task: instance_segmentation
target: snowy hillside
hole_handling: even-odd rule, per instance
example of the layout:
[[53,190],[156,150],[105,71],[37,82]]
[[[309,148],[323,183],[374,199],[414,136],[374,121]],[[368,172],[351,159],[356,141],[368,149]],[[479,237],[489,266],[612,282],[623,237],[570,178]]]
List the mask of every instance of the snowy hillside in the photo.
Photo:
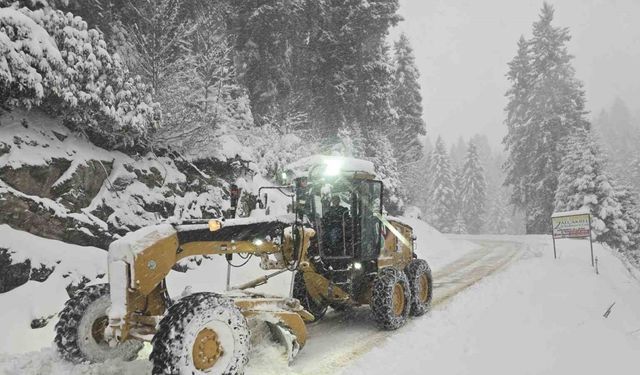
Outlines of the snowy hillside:
[[243,147],[231,147],[228,154],[219,154],[219,158],[190,162],[174,155],[158,156],[152,153],[136,157],[102,149],[66,129],[59,121],[37,111],[15,111],[0,116],[0,207],[4,212],[0,222],[38,235],[84,245],[92,245],[106,248],[113,239],[133,229],[169,218],[182,219],[220,216],[222,210],[229,206],[225,199],[228,182],[240,178],[251,181],[252,174],[237,155],[244,155]]

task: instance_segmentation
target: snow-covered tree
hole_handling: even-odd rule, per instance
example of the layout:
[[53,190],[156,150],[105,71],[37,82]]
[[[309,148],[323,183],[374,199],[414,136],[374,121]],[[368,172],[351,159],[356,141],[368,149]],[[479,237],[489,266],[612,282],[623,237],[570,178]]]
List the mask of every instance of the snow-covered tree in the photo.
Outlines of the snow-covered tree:
[[459,188],[461,204],[461,212],[464,218],[469,233],[476,234],[480,232],[483,222],[486,197],[486,183],[484,173],[484,169],[480,162],[478,153],[475,144],[470,142],[468,148],[467,154],[462,168]]
[[450,158],[452,166],[456,168],[461,168],[464,162],[467,151],[468,146],[464,139],[460,136],[455,143],[451,145],[449,153]]
[[629,244],[625,247],[620,249],[628,258],[638,266],[640,266],[640,205],[638,201],[638,197],[633,188],[626,186],[621,186],[616,189],[617,200],[621,203],[623,214],[622,219],[627,223],[627,231],[629,235]]
[[2,102],[13,106],[20,104],[28,107],[41,104],[46,95],[62,90],[62,77],[65,67],[65,63],[55,41],[38,21],[42,17],[43,11],[36,13],[25,8],[8,7],[0,9],[0,82],[2,89]]
[[364,134],[373,131],[385,131],[388,135],[393,119],[391,108],[391,81],[393,69],[387,54],[388,48],[385,43],[389,28],[398,22],[399,17],[396,13],[399,5],[397,0],[381,0],[377,1],[313,2],[317,7],[314,11],[318,18],[317,32],[311,34],[308,42],[310,54],[309,86],[313,99],[311,104],[312,124],[322,136],[335,134],[335,130],[347,124],[355,122],[359,123]]
[[458,212],[458,214],[457,214],[451,230],[451,233],[460,234],[465,234],[469,233],[466,226],[465,219],[463,216],[462,212]]
[[338,136],[339,142],[333,150],[332,150],[340,155],[358,158],[364,157],[365,153],[365,146],[366,142],[361,131],[359,124],[356,123],[349,126],[345,126],[338,130]]
[[422,156],[422,144],[419,137],[427,134],[423,118],[422,99],[419,81],[419,72],[416,66],[414,54],[407,36],[403,33],[394,45],[393,103],[393,107],[397,120],[396,126],[391,129],[390,137],[399,161],[403,166],[418,161]]
[[241,142],[252,152],[253,156],[256,161],[255,170],[263,176],[277,180],[286,166],[295,161],[305,156],[318,152],[317,144],[304,140],[292,133],[283,134],[278,127],[270,124],[266,124],[262,126],[249,129],[240,133],[241,137]]
[[508,200],[508,194],[501,194],[500,189],[489,202],[484,221],[485,224],[484,229],[486,233],[499,234],[508,234],[512,224],[512,215],[509,211]]
[[256,125],[267,123],[280,126],[287,113],[300,112],[304,108],[306,116],[307,92],[308,88],[306,84],[309,78],[305,73],[308,69],[309,39],[314,32],[313,19],[322,18],[322,14],[317,12],[311,16],[307,16],[308,9],[322,6],[313,2],[307,2],[300,0],[276,0],[270,1],[238,0],[231,2],[233,9],[233,28],[236,39],[236,47],[241,68],[240,78],[248,90],[252,111]]
[[180,60],[189,47],[189,38],[196,28],[193,22],[183,16],[185,4],[185,0],[149,0],[145,1],[131,0],[125,0],[123,6],[125,10],[131,14],[125,27],[128,36],[135,50],[135,59],[130,60],[133,64],[132,69],[143,77],[152,87],[156,92],[160,89],[166,77],[177,68],[174,64]]
[[451,233],[460,234],[465,234],[469,233],[467,230],[467,226],[464,221],[464,217],[462,217],[462,213],[458,213],[458,214],[454,223],[453,224],[453,228],[451,229]]
[[509,155],[506,165],[507,176],[504,183],[513,188],[512,202],[527,214],[527,233],[548,233],[550,229],[549,217],[553,210],[553,201],[558,182],[559,167],[563,152],[559,147],[561,140],[574,129],[588,126],[584,118],[585,95],[581,83],[577,80],[571,63],[572,57],[568,52],[566,44],[570,39],[568,28],[552,26],[554,8],[545,2],[541,11],[539,20],[533,24],[533,38],[528,41],[521,38],[518,44],[518,53],[509,65],[509,72],[507,76],[512,85],[507,94],[509,102],[506,108],[508,133],[504,140]]
[[377,175],[383,182],[385,191],[384,196],[384,206],[386,210],[392,214],[399,214],[404,206],[403,195],[403,188],[400,179],[398,169],[398,163],[394,155],[393,148],[388,138],[383,133],[374,133],[367,136],[368,143],[366,149],[367,155],[366,159],[370,160],[375,166]]
[[430,168],[431,160],[431,155],[433,147],[428,138],[425,138],[423,149],[423,158],[414,163],[401,167],[401,176],[406,176],[403,182],[405,188],[407,199],[407,204],[418,207],[423,213],[428,211],[428,199],[430,196],[430,190],[431,172]]
[[428,215],[429,223],[442,232],[451,232],[457,213],[455,212],[456,202],[454,183],[448,155],[443,140],[439,137],[436,142],[435,148],[431,157],[431,171],[432,178],[431,189],[431,195],[429,200]]
[[5,106],[39,106],[53,114],[62,116],[68,126],[86,133],[105,147],[128,148],[154,130],[158,119],[158,110],[151,100],[147,86],[137,78],[130,76],[117,55],[108,52],[106,43],[98,31],[89,28],[81,18],[46,7],[35,10],[11,6],[0,9],[0,98]]
[[[601,112],[594,122],[593,127],[598,140],[602,146],[603,151],[607,154],[609,162],[607,166],[612,175],[616,177],[617,180],[622,181],[632,186],[640,186],[640,171],[634,163],[638,161],[640,154],[637,147],[640,142],[640,122],[633,118],[629,109],[625,102],[620,98],[616,98],[613,103],[610,109]],[[640,194],[640,187],[634,190]]]
[[391,107],[392,89],[392,67],[388,53],[388,48],[381,39],[377,46],[372,46],[366,55],[365,62],[359,75],[358,91],[359,95],[353,98],[352,115],[361,126],[367,147],[365,147],[365,157],[373,162],[379,174],[385,183],[386,194],[384,203],[388,211],[393,214],[399,214],[404,205],[406,191],[401,178],[400,171],[403,165],[398,160],[392,143],[388,136],[389,130],[396,126]]
[[589,209],[592,215],[592,224],[596,241],[604,242],[616,248],[626,248],[632,243],[636,224],[631,218],[629,208],[622,204],[621,198],[627,198],[626,191],[617,189],[615,182],[605,173],[604,163],[599,150],[589,131],[582,129],[577,129],[562,143],[565,152],[558,180],[558,189],[555,196],[555,211],[566,211],[580,209]]
[[[461,220],[464,220],[464,216],[462,212],[463,208],[462,193],[462,170],[460,166],[453,161],[449,153],[449,158],[451,169],[454,193],[454,200],[452,204],[452,210],[456,219],[461,217]],[[465,226],[465,232],[466,230],[466,224]]]
[[202,13],[194,20],[195,27],[188,50],[179,61],[173,63],[174,69],[167,72],[156,97],[165,110],[162,127],[158,131],[156,142],[165,147],[170,147],[192,156],[203,157],[213,157],[220,147],[217,137],[239,129],[250,128],[253,124],[247,92],[238,82],[233,57],[232,41],[226,30],[223,8],[205,7]]

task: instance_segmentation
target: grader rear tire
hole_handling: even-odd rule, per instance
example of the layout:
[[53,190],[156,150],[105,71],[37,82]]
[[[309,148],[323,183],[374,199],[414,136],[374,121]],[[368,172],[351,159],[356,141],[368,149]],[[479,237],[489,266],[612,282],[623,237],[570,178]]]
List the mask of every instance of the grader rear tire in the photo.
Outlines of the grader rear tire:
[[232,375],[243,374],[245,365],[248,361],[249,345],[249,332],[245,318],[233,302],[214,293],[196,293],[183,298],[170,307],[166,315],[161,321],[157,332],[152,341],[153,347],[150,359],[153,364],[152,374],[183,375],[205,374],[209,375],[226,374]]
[[101,284],[87,287],[78,291],[74,296],[66,302],[64,308],[59,314],[59,320],[55,328],[56,333],[55,341],[59,354],[65,359],[74,363],[97,363],[112,359],[120,359],[128,361],[135,359],[143,344],[140,340],[131,339],[121,343],[114,347],[110,347],[104,339],[104,330],[108,323],[107,310],[110,305],[109,284]]
[[372,296],[370,304],[374,318],[380,327],[387,330],[394,330],[399,328],[405,324],[409,316],[411,305],[411,292],[409,283],[404,272],[392,267],[381,269],[373,282],[372,289]]
[[433,291],[432,276],[430,268],[427,262],[422,259],[413,259],[405,270],[409,283],[412,295],[411,308],[411,316],[420,316],[426,313],[430,309]]

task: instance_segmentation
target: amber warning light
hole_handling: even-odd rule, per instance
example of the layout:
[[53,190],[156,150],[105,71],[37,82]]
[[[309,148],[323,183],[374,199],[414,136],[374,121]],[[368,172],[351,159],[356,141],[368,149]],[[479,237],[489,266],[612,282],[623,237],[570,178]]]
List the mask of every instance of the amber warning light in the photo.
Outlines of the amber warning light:
[[222,228],[222,224],[219,220],[211,219],[213,220],[209,220],[208,225],[210,231],[213,232],[217,231]]

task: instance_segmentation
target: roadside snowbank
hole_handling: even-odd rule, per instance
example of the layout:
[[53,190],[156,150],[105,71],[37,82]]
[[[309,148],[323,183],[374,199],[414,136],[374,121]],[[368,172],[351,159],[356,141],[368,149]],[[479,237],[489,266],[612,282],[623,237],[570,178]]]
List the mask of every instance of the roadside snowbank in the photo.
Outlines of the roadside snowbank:
[[[68,298],[67,288],[70,284],[79,285],[84,279],[94,280],[105,274],[107,253],[99,248],[77,246],[58,241],[46,239],[13,229],[7,225],[0,225],[0,248],[7,249],[13,261],[20,262],[29,259],[33,268],[41,265],[55,269],[44,282],[30,280],[14,289],[0,295],[1,318],[3,322],[0,338],[0,353],[20,353],[39,349],[45,346],[50,346],[53,341],[53,328],[58,313]],[[52,319],[44,328],[31,329],[32,319]]]
[[419,257],[428,261],[430,267],[434,270],[441,268],[445,265],[459,258],[469,251],[477,249],[477,245],[464,239],[453,236],[447,236],[441,233],[427,223],[417,218],[412,218],[400,217],[399,220],[411,226],[414,230],[414,234],[417,238],[416,247],[416,252]]
[[[598,258],[600,275],[596,275],[590,263],[588,242],[571,240],[558,241],[559,259],[554,260],[550,236],[511,237],[529,249],[520,262],[461,293],[448,304],[438,308],[426,319],[415,320],[345,369],[344,374],[385,374],[389,373],[418,374],[433,372],[444,374],[637,374],[640,362],[640,283],[611,251],[598,244],[594,245],[595,254]],[[602,317],[606,310],[615,302],[608,318]]]

